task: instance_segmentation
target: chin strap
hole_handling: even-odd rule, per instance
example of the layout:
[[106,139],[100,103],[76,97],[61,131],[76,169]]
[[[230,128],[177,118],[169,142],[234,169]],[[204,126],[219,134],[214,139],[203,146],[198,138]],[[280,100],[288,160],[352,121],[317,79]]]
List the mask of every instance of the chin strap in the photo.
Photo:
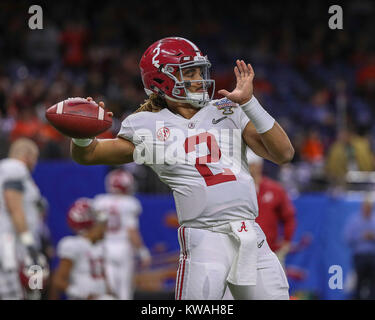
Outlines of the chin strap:
[[[187,97],[190,104],[197,108],[201,108],[207,105],[210,100],[207,92],[198,93],[194,93],[188,92],[188,96]],[[193,98],[191,99],[188,98]]]
[[[191,93],[189,92],[187,99],[182,100],[178,99],[172,98],[166,95],[164,97],[168,100],[175,102],[181,103],[185,103],[189,104],[194,107],[199,109],[204,107],[211,101],[209,98],[207,93]],[[197,100],[203,96],[205,96],[203,100],[204,101],[201,101]],[[189,99],[189,97],[192,98],[194,99]]]

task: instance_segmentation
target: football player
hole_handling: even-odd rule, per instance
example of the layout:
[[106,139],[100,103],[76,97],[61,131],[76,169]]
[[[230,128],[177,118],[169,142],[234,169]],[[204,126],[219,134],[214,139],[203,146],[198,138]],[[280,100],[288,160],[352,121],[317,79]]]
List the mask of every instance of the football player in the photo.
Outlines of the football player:
[[78,198],[68,211],[67,219],[69,227],[77,234],[73,236],[66,236],[59,241],[57,248],[57,254],[60,259],[58,266],[55,271],[52,279],[52,283],[50,291],[50,299],[58,299],[61,293],[65,293],[68,299],[74,300],[81,299],[86,299],[91,300],[112,298],[105,277],[105,261],[103,240],[106,229],[107,217],[104,213],[98,213],[92,210],[91,200],[86,198]]
[[22,270],[27,270],[32,266],[44,264],[43,256],[39,253],[40,249],[39,227],[40,221],[38,203],[41,197],[39,189],[33,180],[31,174],[37,162],[39,154],[39,150],[37,146],[33,141],[26,138],[20,138],[11,144],[9,152],[9,157],[0,161],[0,299],[22,299],[26,298],[25,293],[21,285],[19,275],[19,270],[22,264]]
[[[114,165],[135,161],[150,166],[173,191],[180,227],[177,231],[181,249],[179,269],[177,273],[175,299],[221,299],[228,285],[235,299],[289,299],[288,284],[283,270],[277,258],[267,246],[258,247],[260,243],[266,243],[264,234],[255,220],[258,214],[256,192],[253,180],[248,170],[246,158],[246,146],[250,147],[256,154],[277,164],[287,163],[294,157],[294,150],[287,135],[273,117],[267,113],[253,95],[253,84],[254,72],[250,64],[238,59],[234,68],[236,87],[230,92],[224,89],[217,92],[226,97],[219,100],[212,100],[214,93],[214,81],[209,76],[210,63],[195,44],[185,38],[169,37],[157,41],[146,50],[140,61],[141,76],[148,98],[138,110],[123,121],[117,138],[108,140],[90,139],[73,139],[71,147],[72,159],[81,164],[109,164]],[[104,107],[102,100],[99,105]]]
[[141,203],[133,195],[135,187],[135,182],[131,173],[121,169],[116,169],[109,172],[105,179],[106,193],[97,195],[93,201],[93,207],[95,211],[107,213],[108,218],[108,222],[104,245],[105,249],[106,273],[109,285],[118,298],[118,299],[125,300],[133,299],[134,289],[133,282],[135,263],[135,259],[138,255],[140,259],[142,268],[150,265],[151,261],[151,256],[148,249],[143,245],[143,241],[138,228],[139,224],[138,217],[142,210]]

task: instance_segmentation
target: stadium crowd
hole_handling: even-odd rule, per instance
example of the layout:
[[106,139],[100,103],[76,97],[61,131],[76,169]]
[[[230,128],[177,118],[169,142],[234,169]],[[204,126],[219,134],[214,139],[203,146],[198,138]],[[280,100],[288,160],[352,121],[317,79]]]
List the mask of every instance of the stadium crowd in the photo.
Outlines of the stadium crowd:
[[[0,56],[2,63],[0,67],[0,156],[5,157],[10,142],[21,136],[29,137],[39,144],[42,159],[64,159],[69,157],[69,139],[60,134],[48,124],[44,116],[46,108],[68,97],[91,96],[97,101],[104,100],[107,108],[114,113],[114,123],[110,132],[104,133],[103,137],[115,136],[123,119],[135,110],[146,97],[140,77],[138,65],[141,54],[148,45],[161,37],[175,35],[186,37],[197,43],[203,52],[210,52],[209,58],[213,65],[212,76],[216,81],[216,89],[231,89],[234,85],[233,65],[236,57],[251,62],[255,70],[255,95],[287,131],[296,151],[293,163],[276,172],[272,166],[268,166],[269,174],[278,176],[292,194],[307,190],[326,187],[330,181],[340,184],[349,168],[370,171],[374,169],[375,131],[372,121],[375,114],[375,47],[372,35],[375,30],[373,16],[375,5],[370,1],[342,2],[345,17],[343,30],[331,30],[328,26],[328,5],[323,2],[274,2],[261,7],[255,0],[240,10],[226,10],[209,2],[194,1],[170,3],[166,1],[132,2],[114,1],[110,4],[76,0],[74,12],[69,2],[60,2],[44,6],[43,30],[29,30],[28,25],[28,1],[0,2]],[[163,191],[152,172],[143,167],[133,169],[137,179],[154,179],[158,192]],[[152,183],[139,183],[139,191],[152,192],[156,190]]]

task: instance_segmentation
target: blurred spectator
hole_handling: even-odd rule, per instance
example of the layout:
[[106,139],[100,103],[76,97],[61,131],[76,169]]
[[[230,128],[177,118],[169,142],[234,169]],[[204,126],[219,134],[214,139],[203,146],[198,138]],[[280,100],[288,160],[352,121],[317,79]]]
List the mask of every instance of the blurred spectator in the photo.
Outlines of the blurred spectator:
[[361,212],[353,216],[347,223],[344,235],[347,242],[352,250],[354,267],[357,275],[357,282],[354,294],[354,299],[375,299],[375,217],[373,214],[373,209],[374,201],[373,197],[369,196],[362,202]]
[[306,137],[302,143],[301,149],[300,154],[301,152],[301,158],[309,163],[314,164],[322,162],[324,158],[324,146],[322,141],[321,140],[318,130],[314,129],[310,129]]
[[374,155],[371,148],[369,139],[365,136],[360,136],[351,130],[342,129],[339,133],[337,139],[328,150],[326,164],[326,172],[331,181],[340,186],[345,186],[346,180],[346,175],[348,171],[370,171],[374,170]]
[[66,66],[71,67],[82,67],[86,62],[86,53],[85,49],[86,41],[88,36],[88,32],[81,19],[77,21],[74,20],[68,21],[60,37],[61,42],[63,50],[63,60]]
[[38,133],[38,131],[40,124],[39,119],[29,111],[24,111],[18,114],[20,115],[16,121],[10,134],[10,140],[11,142],[21,137],[26,137],[31,139],[35,139]]
[[360,88],[367,94],[372,94],[372,97],[375,90],[375,53],[373,52],[368,56],[366,63],[358,70],[357,75],[357,83]]
[[330,135],[334,132],[335,126],[335,118],[333,113],[332,108],[329,103],[330,94],[327,89],[323,89],[316,91],[310,99],[310,103],[305,107],[303,111],[305,119],[305,122],[319,127],[322,133],[326,135]]
[[59,53],[59,45],[58,41],[59,31],[52,23],[53,22],[49,20],[45,20],[45,26],[42,30],[36,29],[31,32],[27,33],[27,36],[25,44],[26,48],[26,52],[28,56],[28,61],[30,65],[34,71],[46,71],[47,66],[48,67],[57,60]]

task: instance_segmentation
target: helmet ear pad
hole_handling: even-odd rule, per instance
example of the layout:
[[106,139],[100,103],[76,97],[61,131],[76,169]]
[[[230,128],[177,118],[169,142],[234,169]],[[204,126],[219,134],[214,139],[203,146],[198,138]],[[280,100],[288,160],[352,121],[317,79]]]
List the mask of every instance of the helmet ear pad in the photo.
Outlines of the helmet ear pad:
[[[159,76],[163,73],[160,71],[156,71],[158,72],[151,72],[144,75],[145,80],[148,82],[152,91],[163,96],[165,95],[172,96],[172,92],[174,88],[175,84],[175,80],[170,77],[164,74],[163,75],[165,76],[161,77]],[[181,90],[181,97],[185,97],[183,89]]]

